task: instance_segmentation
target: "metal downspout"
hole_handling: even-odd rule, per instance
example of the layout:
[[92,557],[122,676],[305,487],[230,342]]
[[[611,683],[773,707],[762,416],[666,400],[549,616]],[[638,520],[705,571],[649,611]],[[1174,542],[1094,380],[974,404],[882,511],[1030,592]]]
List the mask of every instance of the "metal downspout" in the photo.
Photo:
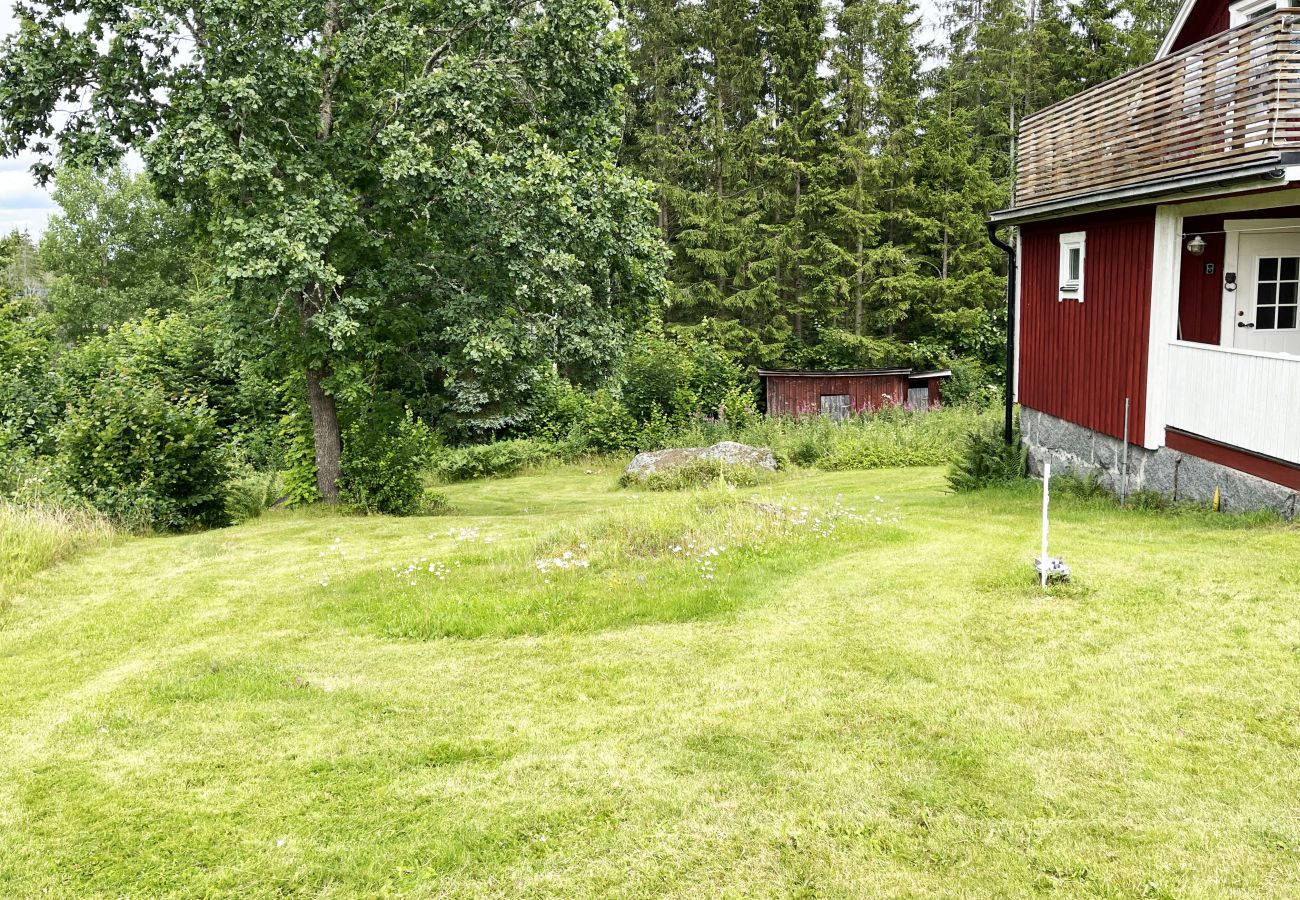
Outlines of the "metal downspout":
[[987,226],[989,240],[1007,255],[1007,326],[1006,371],[1004,422],[1004,440],[1009,446],[1013,441],[1013,413],[1015,376],[1016,298],[1017,265],[1015,248],[1001,240],[997,234],[998,224],[990,221]]

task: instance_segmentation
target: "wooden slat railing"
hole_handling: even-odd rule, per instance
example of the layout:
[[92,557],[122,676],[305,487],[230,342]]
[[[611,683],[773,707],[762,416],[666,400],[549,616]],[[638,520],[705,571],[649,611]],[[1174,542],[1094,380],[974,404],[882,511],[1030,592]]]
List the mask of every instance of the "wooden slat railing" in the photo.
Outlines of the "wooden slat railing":
[[1176,176],[1271,160],[1283,149],[1300,149],[1300,9],[1282,10],[1220,34],[1039,111],[1023,121],[1018,138],[1015,206],[1020,207]]

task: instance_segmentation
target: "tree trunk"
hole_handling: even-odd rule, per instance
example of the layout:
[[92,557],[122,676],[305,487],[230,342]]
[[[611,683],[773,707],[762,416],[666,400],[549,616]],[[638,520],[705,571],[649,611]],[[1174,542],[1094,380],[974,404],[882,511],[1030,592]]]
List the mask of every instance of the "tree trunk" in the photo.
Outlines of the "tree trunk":
[[337,503],[339,499],[338,481],[341,469],[341,436],[335,401],[332,395],[325,390],[323,381],[329,373],[327,364],[319,367],[307,366],[305,373],[310,411],[312,419],[318,490],[323,500],[329,503]]
[[863,294],[864,281],[863,272],[863,239],[860,229],[856,236],[855,260],[854,313],[854,332],[856,336],[862,336],[863,330],[863,317],[864,313]]

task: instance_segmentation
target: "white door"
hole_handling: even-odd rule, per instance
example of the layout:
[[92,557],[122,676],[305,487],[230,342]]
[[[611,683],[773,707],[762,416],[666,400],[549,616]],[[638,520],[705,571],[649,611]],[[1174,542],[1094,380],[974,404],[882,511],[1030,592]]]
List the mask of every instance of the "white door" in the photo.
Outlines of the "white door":
[[1300,222],[1296,222],[1294,231],[1240,232],[1238,240],[1236,270],[1236,290],[1229,292],[1227,305],[1232,311],[1229,333],[1224,335],[1224,343],[1241,349],[1300,354]]

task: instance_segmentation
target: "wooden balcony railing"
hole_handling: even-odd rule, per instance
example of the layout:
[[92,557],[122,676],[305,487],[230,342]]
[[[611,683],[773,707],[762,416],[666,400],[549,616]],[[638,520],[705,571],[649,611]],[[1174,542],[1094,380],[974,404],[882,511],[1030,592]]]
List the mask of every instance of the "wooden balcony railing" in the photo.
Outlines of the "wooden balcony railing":
[[1015,203],[1016,208],[1162,179],[1276,159],[1281,150],[1300,148],[1300,9],[1282,10],[1207,39],[1178,53],[1153,62],[1037,112],[1023,121],[1019,131]]

